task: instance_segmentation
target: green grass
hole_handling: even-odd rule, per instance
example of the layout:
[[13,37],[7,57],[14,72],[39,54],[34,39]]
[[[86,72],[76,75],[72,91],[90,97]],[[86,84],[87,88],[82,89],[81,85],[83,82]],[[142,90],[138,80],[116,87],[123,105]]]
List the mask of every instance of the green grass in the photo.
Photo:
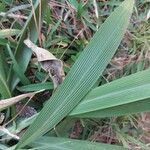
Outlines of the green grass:
[[[1,139],[6,139],[1,146],[2,150],[8,148],[13,149],[25,148],[56,149],[79,149],[78,146],[89,149],[119,149],[140,147],[144,149],[148,149],[147,144],[144,138],[142,140],[138,137],[150,137],[146,133],[143,127],[147,123],[141,120],[141,112],[147,112],[150,110],[149,103],[149,72],[150,56],[149,52],[150,46],[150,28],[149,21],[145,19],[149,10],[150,1],[136,0],[132,12],[132,1],[128,0],[121,6],[123,0],[97,1],[99,0],[91,1],[79,2],[71,0],[49,1],[45,0],[39,1],[28,1],[0,0],[0,95],[0,99],[8,99],[25,93],[42,91],[34,96],[31,100],[26,103],[27,98],[18,103],[17,106],[25,105],[25,109],[21,112],[14,104],[1,112],[4,114],[5,119],[0,121],[2,126],[10,132],[8,134],[3,128],[1,134]],[[46,49],[59,59],[63,61],[66,78],[56,91],[53,90],[53,84],[51,79],[46,77],[49,75],[41,68],[41,64],[35,60],[35,56],[32,51],[22,42],[28,38],[37,45]],[[31,108],[33,108],[39,113],[33,116]],[[33,117],[24,118],[24,114],[31,114]],[[14,139],[16,134],[21,137],[19,141]],[[22,136],[23,131],[27,132]],[[63,146],[59,147],[60,143]]]

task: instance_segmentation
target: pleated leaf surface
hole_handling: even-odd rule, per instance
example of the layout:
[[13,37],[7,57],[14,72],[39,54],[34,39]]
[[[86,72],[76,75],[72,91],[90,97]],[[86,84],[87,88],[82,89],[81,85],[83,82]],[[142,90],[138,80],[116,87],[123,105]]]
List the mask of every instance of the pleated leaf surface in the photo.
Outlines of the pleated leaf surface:
[[128,25],[130,16],[131,16],[134,2],[133,0],[126,0],[109,16],[105,22],[96,33],[88,45],[82,53],[71,69],[63,83],[59,87],[53,95],[48,101],[45,105],[36,119],[31,125],[23,136],[18,143],[17,148],[24,146],[33,141],[47,132],[57,125],[63,118],[67,116],[72,109],[76,106],[91,89],[102,73],[111,59],[119,45],[122,39]]

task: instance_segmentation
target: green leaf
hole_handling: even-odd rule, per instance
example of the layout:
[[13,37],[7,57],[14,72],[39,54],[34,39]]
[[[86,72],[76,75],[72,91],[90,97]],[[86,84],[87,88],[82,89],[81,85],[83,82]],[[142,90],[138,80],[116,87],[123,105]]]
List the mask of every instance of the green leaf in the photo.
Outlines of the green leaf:
[[2,52],[4,51],[0,51],[0,94],[1,94],[3,98],[7,98],[11,97],[11,94],[6,80],[6,76],[4,68],[4,61]]
[[[27,38],[28,34],[26,33],[29,33],[29,38],[30,36],[31,41],[35,43],[37,41],[38,37],[38,32],[36,28],[33,12],[32,10],[27,21],[26,20],[26,24],[24,26],[23,31],[20,38],[17,46],[15,52],[15,57],[17,62],[20,66],[22,69],[23,73],[25,72],[31,58],[32,52],[29,48],[24,45],[23,41]],[[11,72],[10,78],[9,80],[11,84],[11,90],[14,90],[19,81],[18,77],[16,75],[12,70]],[[35,2],[34,9],[37,21],[38,23],[39,21],[39,5],[40,1],[38,0]],[[41,3],[41,9],[42,11],[41,18],[42,16],[41,21],[42,19],[47,6],[47,0],[42,0]]]
[[88,45],[79,57],[78,59],[71,69],[63,83],[61,84],[53,95],[43,108],[38,116],[31,126],[28,129],[16,147],[18,148],[22,147],[33,141],[37,138],[41,136],[54,127],[65,117],[69,114],[69,113],[82,99],[91,89],[96,82],[111,59],[120,43],[122,39],[128,25],[130,16],[131,16],[134,0],[126,0],[121,6],[117,8],[105,22],[97,32],[92,39]]
[[23,72],[22,69],[17,62],[11,50],[9,45],[7,43],[7,49],[10,56],[12,60],[13,64],[13,69],[21,81],[24,85],[31,83],[30,82]]
[[43,89],[48,90],[53,89],[53,83],[51,82],[46,82],[44,83],[40,83],[32,84],[20,87],[17,87],[18,90],[24,92],[38,91]]
[[7,38],[7,37],[16,35],[20,34],[21,31],[17,29],[2,29],[4,30],[0,30],[0,39],[3,38],[1,39]]
[[77,0],[68,0],[68,1],[71,5],[76,11],[78,10],[79,4]]
[[36,148],[42,150],[48,149],[53,150],[82,150],[86,149],[87,150],[107,150],[105,149],[110,150],[126,150],[126,149],[120,146],[106,144],[94,142],[86,141],[77,140],[65,138],[54,137],[50,137],[44,136],[42,137],[36,141],[30,144],[31,147]]
[[104,109],[100,109],[96,111],[88,112],[89,113],[79,114],[74,116],[74,115],[71,117],[87,118],[99,118],[119,116],[128,115],[144,112],[149,112],[150,110],[150,99],[143,99],[141,100],[129,103],[126,104],[113,107],[111,107]]
[[2,12],[6,10],[6,6],[4,1],[0,1],[0,12]]
[[[83,100],[71,113],[70,116],[87,117],[95,117],[93,118],[102,117],[106,117],[110,116],[117,115],[129,114],[143,111],[147,111],[150,107],[146,105],[145,104],[145,100],[148,101],[147,97],[148,98],[150,98],[149,88],[150,86],[150,78],[149,73],[150,75],[150,69],[143,71],[117,80],[106,84],[97,88],[93,89]],[[139,104],[142,104],[143,107],[139,107]],[[133,108],[138,108],[136,109],[132,109],[133,106]]]
[[0,41],[0,45],[6,46],[6,44],[9,44],[10,47],[15,48],[17,44],[16,43],[16,42],[9,41],[8,39],[1,39]]

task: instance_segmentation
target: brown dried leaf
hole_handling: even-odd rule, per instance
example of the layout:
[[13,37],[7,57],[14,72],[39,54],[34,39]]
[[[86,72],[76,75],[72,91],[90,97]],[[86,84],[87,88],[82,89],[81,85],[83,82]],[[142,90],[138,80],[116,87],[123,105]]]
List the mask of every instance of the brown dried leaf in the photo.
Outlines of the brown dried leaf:
[[53,54],[46,50],[37,46],[28,39],[27,39],[23,41],[25,42],[24,43],[30,48],[31,48],[31,49],[36,55],[39,62],[49,60],[57,60],[57,59]]
[[49,75],[52,80],[54,85],[54,89],[57,88],[58,85],[61,84],[64,78],[63,64],[61,60],[57,59],[54,55],[47,50],[44,49],[37,46],[28,39],[24,40],[24,42],[35,54],[37,56],[38,62],[40,62],[42,67],[45,71],[49,73]]

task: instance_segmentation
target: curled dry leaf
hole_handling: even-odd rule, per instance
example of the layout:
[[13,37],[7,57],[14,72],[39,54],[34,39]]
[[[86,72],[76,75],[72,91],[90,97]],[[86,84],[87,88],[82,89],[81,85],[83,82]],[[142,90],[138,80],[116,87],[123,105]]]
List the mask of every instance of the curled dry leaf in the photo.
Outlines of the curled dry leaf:
[[37,46],[28,39],[24,40],[24,42],[35,54],[38,60],[38,62],[40,62],[42,67],[45,71],[49,73],[49,75],[52,80],[54,85],[54,89],[56,89],[59,84],[61,84],[64,78],[63,64],[61,60],[57,59],[54,55],[47,50],[44,49]]

